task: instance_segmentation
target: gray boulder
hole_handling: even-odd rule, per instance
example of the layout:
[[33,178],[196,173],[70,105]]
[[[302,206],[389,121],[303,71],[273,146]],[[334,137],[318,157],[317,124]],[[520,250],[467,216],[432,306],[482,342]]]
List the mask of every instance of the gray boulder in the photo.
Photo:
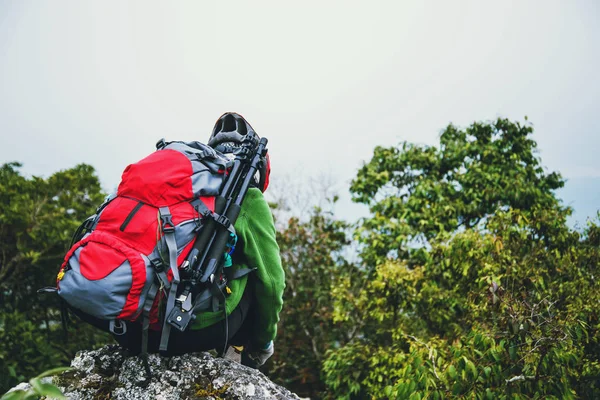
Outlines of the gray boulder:
[[78,353],[71,365],[74,369],[53,378],[54,384],[59,387],[69,399],[120,399],[127,400],[150,399],[155,400],[190,399],[299,399],[299,397],[286,389],[273,383],[259,371],[244,366],[226,358],[216,358],[208,353],[196,353],[172,357],[163,357],[151,354],[148,359],[153,376],[148,380],[142,359],[136,356],[128,356],[127,352],[114,345],[108,345],[97,350]]

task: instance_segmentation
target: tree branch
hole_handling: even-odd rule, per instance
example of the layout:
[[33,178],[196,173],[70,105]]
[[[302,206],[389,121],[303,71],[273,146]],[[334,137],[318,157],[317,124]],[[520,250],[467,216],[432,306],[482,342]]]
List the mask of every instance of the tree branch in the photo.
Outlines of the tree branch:
[[532,376],[518,375],[504,381],[508,384],[519,381],[532,380],[536,380],[536,376]]
[[5,265],[0,266],[0,281],[6,281],[12,273],[18,264],[25,258],[22,254],[23,253],[20,253],[16,255]]
[[405,336],[426,347],[429,352],[429,358],[432,364],[435,377],[439,380],[441,380],[440,379],[437,373],[435,363],[435,358],[433,354],[433,349],[431,348],[425,343],[421,341],[417,338],[414,336],[405,334]]

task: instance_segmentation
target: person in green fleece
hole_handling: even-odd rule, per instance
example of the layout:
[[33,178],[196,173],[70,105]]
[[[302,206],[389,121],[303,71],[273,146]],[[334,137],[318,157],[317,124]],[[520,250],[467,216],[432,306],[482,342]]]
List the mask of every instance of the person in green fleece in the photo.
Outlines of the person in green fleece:
[[[167,356],[215,349],[222,350],[226,344],[244,347],[241,358],[243,364],[255,368],[262,366],[273,353],[279,315],[283,305],[283,293],[285,286],[285,278],[276,237],[276,232],[271,211],[263,195],[269,183],[270,167],[268,157],[253,186],[248,191],[243,203],[240,214],[234,226],[237,236],[237,242],[232,258],[232,266],[225,269],[233,272],[239,269],[252,268],[254,272],[241,278],[229,281],[226,300],[227,328],[222,311],[198,313],[186,331],[181,332],[173,328],[170,335]],[[226,113],[217,120],[208,144],[224,154],[233,157],[238,149],[244,136],[252,128],[244,118],[234,113]],[[127,334],[114,337],[121,345],[135,352],[139,352],[141,332],[139,324],[128,324]],[[150,330],[148,340],[148,352],[157,352],[160,340],[160,332]]]
[[[274,342],[277,332],[277,324],[283,304],[283,293],[285,286],[285,279],[276,238],[276,233],[272,214],[263,194],[269,184],[270,164],[267,157],[253,187],[249,189],[235,225],[238,241],[233,257],[233,269],[248,268],[256,268],[255,273],[230,282],[229,287],[231,291],[226,301],[229,331],[228,344],[243,346],[242,363],[256,368],[264,364],[274,352]],[[254,129],[241,115],[234,113],[225,113],[217,120],[208,144],[224,154],[234,156],[247,132]],[[196,335],[211,336],[214,348],[219,348],[224,344],[225,334],[219,321],[223,319],[223,312],[204,312],[196,317],[191,329]]]

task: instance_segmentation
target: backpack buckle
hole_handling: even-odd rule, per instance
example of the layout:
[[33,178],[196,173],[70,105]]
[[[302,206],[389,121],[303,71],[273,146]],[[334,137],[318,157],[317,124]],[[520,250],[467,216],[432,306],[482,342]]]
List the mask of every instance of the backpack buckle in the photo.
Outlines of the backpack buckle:
[[236,150],[235,155],[236,159],[242,160],[246,160],[249,159],[252,153],[250,148],[246,147],[248,146],[247,144],[242,146]]
[[226,216],[218,214],[213,213],[213,217],[216,222],[221,225],[227,229],[231,226],[231,221]]
[[161,150],[165,147],[166,147],[168,143],[166,142],[165,138],[161,138],[156,144],[156,148],[157,150]]
[[161,213],[160,216],[161,220],[162,228],[165,233],[171,233],[175,231],[175,226],[172,220],[172,215],[169,213],[165,214]]
[[197,217],[195,217],[194,220],[194,232],[199,232],[203,225],[201,218]]
[[124,335],[127,331],[127,327],[125,323],[122,321],[117,319],[115,320],[110,320],[109,325],[109,329],[112,334],[119,336]]
[[164,271],[166,266],[160,258],[157,258],[155,259],[150,260],[150,261],[155,270],[155,271],[159,273]]

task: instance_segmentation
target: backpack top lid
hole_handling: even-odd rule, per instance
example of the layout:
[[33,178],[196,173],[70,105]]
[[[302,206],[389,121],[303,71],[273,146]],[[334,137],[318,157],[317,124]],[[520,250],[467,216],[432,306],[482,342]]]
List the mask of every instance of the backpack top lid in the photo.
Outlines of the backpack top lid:
[[119,196],[129,197],[150,205],[158,207],[167,206],[202,196],[217,196],[224,181],[227,169],[231,166],[231,161],[225,156],[206,145],[199,142],[169,142],[155,152],[136,163],[128,165],[123,173],[117,192]]

